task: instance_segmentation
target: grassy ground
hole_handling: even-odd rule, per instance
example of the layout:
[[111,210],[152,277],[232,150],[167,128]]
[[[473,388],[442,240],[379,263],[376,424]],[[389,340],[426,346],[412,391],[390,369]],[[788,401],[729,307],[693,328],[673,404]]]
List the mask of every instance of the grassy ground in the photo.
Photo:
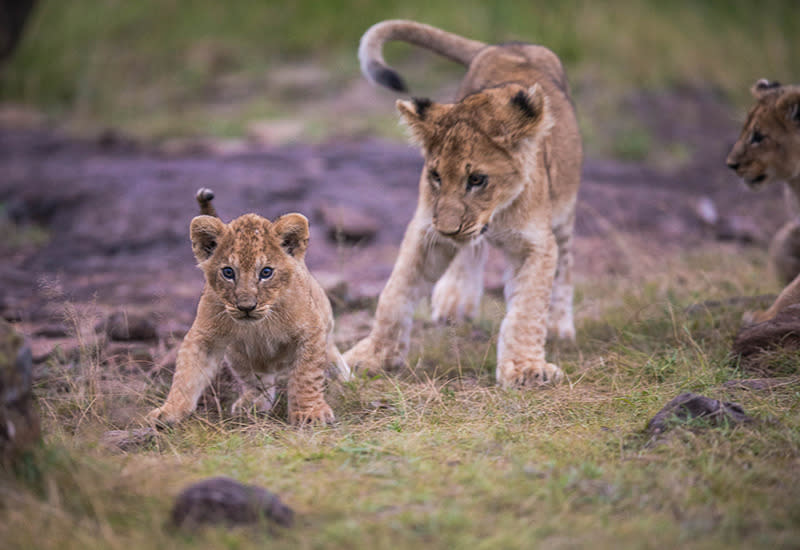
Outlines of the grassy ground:
[[[756,3],[745,0],[693,1],[620,0],[609,2],[499,0],[489,3],[472,0],[362,2],[358,0],[311,2],[244,1],[222,4],[214,1],[142,0],[134,3],[117,0],[41,0],[15,58],[0,72],[0,99],[33,104],[79,128],[118,127],[149,138],[182,135],[241,135],[253,119],[304,121],[300,139],[323,139],[339,133],[378,132],[399,138],[390,102],[368,116],[363,96],[352,96],[352,83],[360,81],[354,52],[360,35],[373,23],[388,18],[412,18],[491,43],[518,39],[549,45],[565,62],[580,106],[583,126],[605,137],[605,121],[626,116],[618,100],[631,90],[687,85],[716,90],[742,104],[751,83],[762,76],[791,82],[800,71],[800,39],[793,27],[796,4],[791,0],[772,0]],[[461,69],[400,46],[391,46],[387,56],[407,73],[415,93],[439,94],[443,85],[457,79]],[[629,133],[608,150],[626,158],[640,158],[649,138],[634,121],[628,121]],[[319,108],[330,97],[341,97],[361,108],[361,122],[354,125],[343,119],[341,105]],[[588,131],[590,147],[605,140]]]
[[[134,376],[108,380],[94,364],[89,341],[81,365],[42,381],[37,389],[45,422],[46,444],[14,481],[0,481],[0,539],[6,548],[256,548],[268,543],[275,548],[350,548],[381,547],[472,548],[677,547],[706,548],[797,547],[800,542],[800,427],[798,357],[787,358],[795,376],[781,387],[762,392],[722,389],[723,382],[747,376],[727,354],[742,312],[741,306],[714,306],[688,314],[685,308],[698,300],[764,292],[761,258],[716,249],[648,258],[625,274],[583,280],[578,289],[578,347],[552,346],[549,355],[566,369],[569,382],[548,391],[501,391],[493,385],[495,344],[502,305],[487,298],[482,318],[470,326],[444,327],[428,326],[421,307],[411,361],[417,368],[384,378],[362,380],[331,388],[331,399],[340,421],[334,427],[302,430],[286,427],[279,418],[234,419],[206,411],[164,434],[154,446],[125,455],[114,455],[96,445],[99,433],[125,424],[108,420],[125,410],[135,420],[167,389]],[[222,474],[276,490],[298,515],[295,528],[210,529],[202,533],[174,533],[164,525],[173,495],[189,481]],[[674,428],[661,443],[642,433],[648,419],[682,390],[738,402],[756,421],[745,425],[713,427],[699,422]]]

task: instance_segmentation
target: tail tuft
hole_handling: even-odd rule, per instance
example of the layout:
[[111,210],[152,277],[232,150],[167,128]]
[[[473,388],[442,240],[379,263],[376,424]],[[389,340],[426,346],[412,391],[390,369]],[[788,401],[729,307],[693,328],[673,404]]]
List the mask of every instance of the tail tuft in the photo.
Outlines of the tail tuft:
[[394,70],[375,62],[371,62],[368,69],[374,81],[379,84],[395,91],[403,93],[407,93],[408,89],[402,77]]
[[215,196],[213,190],[206,188],[199,188],[196,194],[196,199],[199,205],[201,214],[218,217],[218,215],[212,202]]

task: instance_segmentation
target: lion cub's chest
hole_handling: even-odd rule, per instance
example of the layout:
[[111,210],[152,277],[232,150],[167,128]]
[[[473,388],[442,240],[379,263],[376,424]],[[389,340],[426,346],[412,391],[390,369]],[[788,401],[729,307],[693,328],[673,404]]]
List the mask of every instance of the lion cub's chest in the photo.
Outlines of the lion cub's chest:
[[232,367],[237,370],[253,370],[259,372],[274,372],[286,369],[292,365],[296,356],[298,344],[296,339],[291,337],[285,330],[276,330],[265,321],[253,327],[242,327],[233,334],[229,345],[225,353]]

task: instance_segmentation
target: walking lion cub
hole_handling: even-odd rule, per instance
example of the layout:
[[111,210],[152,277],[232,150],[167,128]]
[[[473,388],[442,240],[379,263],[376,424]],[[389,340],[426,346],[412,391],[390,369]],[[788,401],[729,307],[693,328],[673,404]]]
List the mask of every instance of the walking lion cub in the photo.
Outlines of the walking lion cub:
[[183,419],[195,409],[200,396],[226,360],[248,389],[234,405],[234,411],[251,403],[263,410],[270,410],[274,399],[274,374],[285,369],[289,370],[288,393],[289,420],[293,424],[312,422],[331,423],[335,416],[323,396],[326,367],[332,363],[336,364],[340,376],[346,380],[350,374],[332,340],[333,322],[332,310],[325,292],[309,272],[304,261],[309,235],[307,219],[299,213],[287,214],[272,222],[255,214],[246,214],[225,225],[219,218],[210,202],[214,194],[202,188],[196,195],[203,214],[192,219],[190,230],[193,251],[206,280],[194,323],[181,344],[171,388],[164,405],[151,411],[146,418],[151,422],[175,423]]
[[363,72],[369,80],[398,91],[406,90],[402,78],[383,61],[382,48],[386,42],[397,40],[419,45],[468,67],[454,103],[446,104],[423,99],[397,101],[397,109],[424,155],[417,209],[407,228],[394,269],[379,299],[372,332],[344,355],[350,366],[373,371],[404,364],[409,344],[412,315],[415,303],[432,290],[433,318],[459,319],[476,315],[483,289],[483,271],[489,243],[504,252],[509,264],[505,295],[508,309],[500,329],[496,378],[501,387],[523,387],[557,383],[564,377],[559,367],[546,361],[544,346],[548,329],[563,339],[574,340],[571,243],[582,162],[582,144],[563,68],[555,53],[541,46],[518,43],[491,46],[415,22],[398,20],[375,24],[362,37],[358,54]]

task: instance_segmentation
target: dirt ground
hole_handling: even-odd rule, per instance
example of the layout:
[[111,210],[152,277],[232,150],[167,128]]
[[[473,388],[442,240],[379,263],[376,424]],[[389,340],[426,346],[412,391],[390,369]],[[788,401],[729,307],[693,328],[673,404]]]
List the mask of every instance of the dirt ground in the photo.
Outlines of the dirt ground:
[[[301,144],[271,148],[257,145],[233,152],[200,146],[176,152],[132,141],[112,132],[93,139],[74,139],[46,126],[22,129],[0,126],[0,219],[8,235],[0,245],[0,316],[16,321],[32,342],[36,358],[43,362],[56,346],[75,338],[64,308],[93,310],[99,316],[115,311],[142,313],[155,320],[159,342],[173,345],[191,323],[204,278],[195,266],[188,237],[188,223],[198,210],[193,196],[199,187],[211,187],[216,193],[215,205],[225,221],[251,210],[269,218],[293,211],[305,213],[311,221],[311,242],[306,261],[323,286],[333,289],[335,303],[365,310],[388,278],[405,226],[414,211],[421,158],[416,149],[400,144],[373,140],[341,141],[314,146]],[[576,266],[578,285],[600,274],[625,275],[619,266],[630,259],[626,246],[636,242],[656,259],[663,254],[730,239],[746,246],[763,247],[785,218],[781,190],[776,187],[757,194],[748,193],[724,165],[725,154],[739,131],[735,112],[710,93],[679,89],[669,93],[632,95],[627,107],[646,124],[659,143],[681,143],[685,152],[681,159],[639,164],[592,158],[586,159],[577,217]],[[487,285],[500,287],[503,259],[493,254],[488,267]],[[44,245],[23,237],[34,226],[45,230]],[[358,227],[337,226],[338,215],[358,218]]]

